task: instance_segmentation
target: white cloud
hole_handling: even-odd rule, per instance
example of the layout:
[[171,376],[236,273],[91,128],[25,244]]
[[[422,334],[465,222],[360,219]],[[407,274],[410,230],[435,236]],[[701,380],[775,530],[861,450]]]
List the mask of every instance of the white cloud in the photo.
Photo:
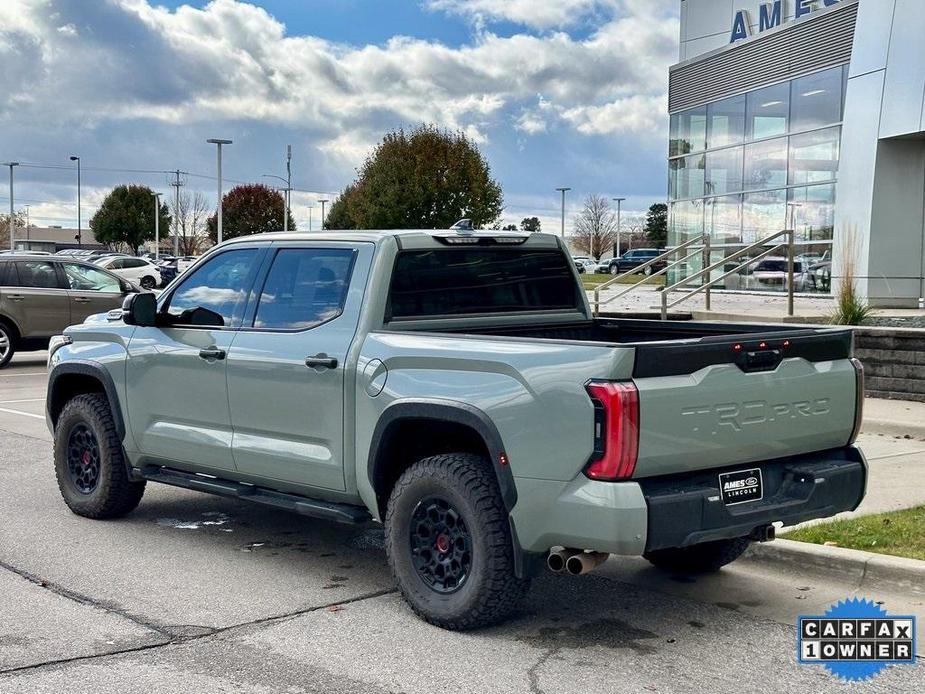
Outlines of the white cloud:
[[[483,31],[468,44],[454,48],[437,42],[396,36],[383,45],[347,46],[312,36],[287,37],[285,27],[262,9],[234,0],[216,0],[202,9],[184,6],[173,12],[143,0],[113,0],[109,3],[70,4],[53,1],[6,0],[0,10],[0,51],[23,69],[0,69],[0,90],[14,99],[0,104],[0,119],[43,116],[65,127],[69,122],[96,125],[107,121],[151,119],[174,124],[201,123],[219,119],[266,121],[294,127],[314,128],[325,134],[326,149],[353,157],[377,138],[385,127],[426,121],[464,130],[482,143],[492,126],[508,122],[505,111],[521,112],[514,126],[526,134],[542,133],[556,113],[581,132],[595,134],[626,131],[655,134],[652,121],[663,114],[644,114],[666,90],[666,68],[676,52],[677,21],[652,14],[650,3],[624,6],[622,15],[609,16],[588,38],[576,39],[566,33],[498,35]],[[456,12],[479,12],[514,18],[530,26],[560,26],[568,16],[621,7],[621,0],[562,0],[558,2],[433,0],[430,7]],[[528,111],[538,92],[551,106],[542,119]]]

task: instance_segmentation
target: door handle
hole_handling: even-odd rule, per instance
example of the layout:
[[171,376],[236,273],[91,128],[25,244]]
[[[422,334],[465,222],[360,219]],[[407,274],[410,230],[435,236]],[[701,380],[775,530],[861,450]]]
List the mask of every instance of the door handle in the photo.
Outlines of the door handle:
[[225,350],[214,348],[210,348],[208,349],[201,349],[199,352],[199,357],[206,360],[223,360],[226,356]]
[[336,358],[328,357],[325,353],[320,353],[313,356],[306,357],[305,364],[308,367],[318,370],[326,368],[333,369],[337,367],[338,361]]
[[11,301],[20,302],[24,300],[24,297],[20,295],[8,295],[9,296],[7,298]]
[[90,300],[86,298],[82,297],[75,297],[74,299],[75,303],[84,304],[90,303]]

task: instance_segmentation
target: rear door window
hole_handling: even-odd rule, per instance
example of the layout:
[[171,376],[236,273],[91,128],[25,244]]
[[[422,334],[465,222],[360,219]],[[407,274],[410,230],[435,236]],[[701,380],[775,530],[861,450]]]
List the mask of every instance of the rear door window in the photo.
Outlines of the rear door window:
[[280,250],[276,255],[261,292],[253,327],[257,328],[287,330],[302,330],[317,326],[340,315],[345,302],[355,255],[355,250],[344,248],[292,248]]
[[559,251],[483,248],[406,251],[398,255],[393,273],[386,319],[542,311],[576,309],[581,305],[570,259]]
[[15,264],[18,277],[18,286],[28,288],[47,288],[56,289],[61,288],[54,263],[42,261],[17,261]]

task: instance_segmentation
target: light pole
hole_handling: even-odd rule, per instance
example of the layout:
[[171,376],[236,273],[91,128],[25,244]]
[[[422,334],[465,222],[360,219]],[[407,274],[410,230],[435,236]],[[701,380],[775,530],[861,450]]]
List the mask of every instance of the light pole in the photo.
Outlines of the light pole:
[[222,214],[222,146],[232,144],[232,140],[224,139],[211,138],[206,140],[208,143],[217,145],[217,243],[221,244],[223,239]]
[[561,192],[561,235],[564,240],[565,237],[565,201],[566,193],[572,189],[568,187],[561,187],[555,189]]
[[325,206],[328,201],[327,199],[323,199],[319,201],[321,205],[321,231],[324,231],[325,209]]
[[287,177],[286,182],[287,184],[285,200],[284,230],[288,230],[288,218],[290,214],[291,198],[291,152],[292,154],[291,145],[287,145],[287,158],[286,163]]
[[312,230],[312,212],[314,205],[310,205],[308,206],[309,214],[309,232],[313,231]]
[[30,211],[31,205],[27,204],[23,206],[26,212],[26,236],[27,242],[30,241]]
[[77,219],[78,223],[77,236],[78,247],[82,247],[82,236],[81,203],[81,178],[80,157],[72,154],[69,159],[76,162],[77,166]]
[[10,250],[15,250],[14,245],[14,231],[15,227],[14,206],[14,176],[13,171],[14,167],[19,165],[19,162],[10,161],[2,164],[5,166],[9,166],[10,170],[9,186],[10,190],[10,205],[9,222]]
[[288,181],[283,177],[271,174],[262,174],[262,177],[268,177],[280,180],[288,186],[283,189],[284,195],[284,225],[283,232],[288,231],[288,220],[290,207],[289,198],[290,189]]
[[617,203],[617,255],[623,255],[620,248],[621,228],[621,208],[622,202],[627,198],[623,197],[616,197],[611,199]]
[[155,192],[151,192],[152,196],[154,197],[155,207],[155,260],[159,259],[159,226],[160,198],[163,193]]

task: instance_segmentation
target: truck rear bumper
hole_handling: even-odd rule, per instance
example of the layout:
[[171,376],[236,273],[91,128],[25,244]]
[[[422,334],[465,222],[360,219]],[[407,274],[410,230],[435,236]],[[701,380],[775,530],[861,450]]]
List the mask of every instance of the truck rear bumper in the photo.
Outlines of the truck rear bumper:
[[[639,555],[646,551],[750,535],[753,530],[777,522],[790,525],[855,509],[865,495],[868,466],[859,448],[847,447],[810,454],[696,472],[613,483],[590,480],[581,474],[570,482],[515,478],[519,499],[510,516],[522,551],[529,553],[545,553],[555,545],[627,555]],[[734,505],[722,503],[719,474],[756,468],[762,471],[763,499]]]
[[[867,477],[867,464],[860,450],[852,446],[810,454],[701,472],[639,480],[648,508],[646,551],[672,547],[681,547],[708,541],[747,536],[754,530],[779,521],[788,526],[812,519],[829,517],[843,511],[855,510],[864,497]],[[759,500],[730,505],[723,503],[720,488],[721,473],[760,468],[763,487],[763,497]]]

